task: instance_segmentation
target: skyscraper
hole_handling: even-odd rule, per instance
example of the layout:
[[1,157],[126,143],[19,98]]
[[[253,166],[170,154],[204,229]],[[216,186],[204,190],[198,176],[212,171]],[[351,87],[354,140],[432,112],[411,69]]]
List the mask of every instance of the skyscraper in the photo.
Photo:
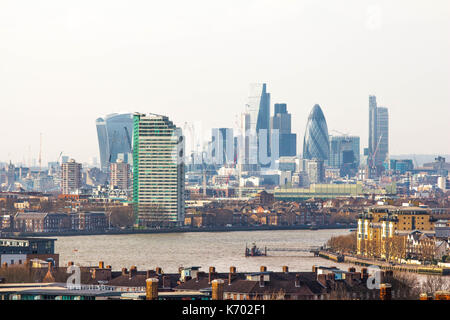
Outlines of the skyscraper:
[[331,136],[330,147],[330,157],[328,163],[329,167],[340,169],[340,176],[353,176],[357,171],[359,165],[360,159],[360,138],[355,136],[349,136],[346,135],[342,136]]
[[266,92],[266,83],[257,83],[250,86],[248,101],[246,105],[246,109],[242,116],[242,120],[241,124],[242,134],[241,151],[242,155],[240,158],[242,164],[269,166],[270,162],[266,159],[260,157],[261,153],[268,155],[270,154],[270,93]]
[[[280,157],[287,156],[296,156],[296,145],[297,141],[296,138],[296,134],[291,132],[291,114],[287,112],[287,107],[285,103],[281,104],[274,104],[274,115],[271,119],[270,125],[272,133],[275,130],[279,130],[279,138],[278,142],[279,154]],[[273,146],[273,141],[271,141],[271,142]]]
[[369,127],[368,156],[368,165],[370,169],[370,175],[379,174],[383,169],[383,162],[387,160],[389,149],[389,122],[388,109],[383,107],[377,107],[376,96],[369,96]]
[[82,163],[77,163],[74,159],[70,159],[67,163],[62,163],[61,168],[61,190],[62,194],[69,194],[77,192],[81,188],[82,184]]
[[317,103],[313,108],[308,118],[305,133],[303,145],[303,159],[311,159],[328,160],[329,156],[329,139],[327,125],[324,115],[320,106]]
[[212,128],[211,147],[211,154],[212,164],[220,166],[227,164],[234,164],[234,143],[233,128]]
[[389,120],[388,109],[384,107],[377,107],[377,132],[379,136],[379,143],[378,150],[376,156],[376,163],[382,165],[384,161],[386,161],[388,156],[389,150]]
[[106,172],[109,168],[109,164],[116,162],[120,154],[125,163],[131,163],[132,145],[133,115],[130,113],[124,113],[120,114],[114,113],[106,116],[98,118],[96,122],[100,155],[101,169]]
[[184,219],[185,208],[184,189],[185,183],[184,160],[184,139],[181,128],[176,127],[166,116],[134,113],[133,146],[133,196],[136,224],[142,226],[179,225]]

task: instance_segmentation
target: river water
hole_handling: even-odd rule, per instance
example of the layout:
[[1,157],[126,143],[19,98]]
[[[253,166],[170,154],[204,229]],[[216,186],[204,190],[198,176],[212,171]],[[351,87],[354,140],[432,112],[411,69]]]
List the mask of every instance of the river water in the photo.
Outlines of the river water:
[[[307,249],[311,247],[324,245],[331,236],[347,234],[350,230],[340,229],[328,230],[281,230],[259,231],[209,232],[146,234],[78,236],[68,237],[58,237],[55,246],[55,252],[60,254],[60,265],[66,265],[69,260],[81,265],[97,265],[99,261],[104,261],[105,265],[111,265],[113,270],[120,270],[124,267],[129,268],[135,264],[140,271],[160,267],[167,273],[173,273],[178,272],[178,267],[201,266],[203,271],[207,271],[210,266],[214,266],[218,272],[228,272],[230,266],[235,266],[238,272],[258,272],[261,265],[267,266],[269,271],[281,271],[283,265],[289,266],[289,271],[312,271],[312,265],[331,266],[337,266],[342,269],[346,269],[349,265],[336,263],[332,261],[317,257],[308,252],[270,251],[270,248],[284,248]],[[246,243],[249,247],[254,241],[258,247],[269,249],[267,257],[244,257]]]

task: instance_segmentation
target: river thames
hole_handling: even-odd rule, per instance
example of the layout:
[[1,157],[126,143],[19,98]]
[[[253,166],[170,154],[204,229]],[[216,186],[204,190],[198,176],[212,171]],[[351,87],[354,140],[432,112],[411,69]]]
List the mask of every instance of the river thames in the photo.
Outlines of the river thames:
[[[161,267],[166,273],[177,273],[179,267],[201,266],[203,271],[207,271],[209,266],[214,266],[218,272],[228,272],[230,266],[235,266],[239,272],[251,272],[258,271],[261,265],[267,266],[268,270],[279,272],[284,265],[288,265],[291,271],[311,271],[312,265],[337,266],[342,269],[347,268],[348,264],[338,263],[314,256],[308,252],[270,251],[271,248],[305,249],[324,245],[330,237],[349,233],[349,229],[329,229],[325,230],[282,230],[215,232],[171,233],[151,234],[107,235],[56,237],[55,252],[60,254],[60,265],[66,265],[69,260],[81,265],[97,265],[99,261],[104,261],[105,265],[111,265],[113,270],[119,270],[124,267],[129,268],[135,264],[139,270],[146,270]],[[254,241],[261,248],[268,247],[268,257],[244,257],[245,245],[251,246]]]

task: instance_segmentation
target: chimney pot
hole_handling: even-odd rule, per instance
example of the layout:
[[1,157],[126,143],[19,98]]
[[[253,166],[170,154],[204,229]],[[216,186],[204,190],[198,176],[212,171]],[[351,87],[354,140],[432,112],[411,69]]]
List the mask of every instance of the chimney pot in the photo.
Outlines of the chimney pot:
[[99,269],[104,269],[104,262],[103,261],[99,261]]
[[288,273],[289,271],[288,266],[284,266],[283,265],[282,270],[284,273]]
[[267,267],[265,266],[261,266],[260,268],[260,272],[266,272],[267,271]]
[[150,278],[146,279],[146,300],[157,300],[158,298],[158,284],[159,280],[155,278]]
[[211,283],[213,279],[215,272],[215,267],[210,267],[209,270],[209,276],[208,283]]
[[224,281],[221,279],[215,279],[217,280],[213,280],[211,284],[212,286],[212,300],[223,300],[224,296]]
[[124,275],[124,276],[128,274],[127,268],[122,268],[122,275]]
[[162,274],[162,268],[158,267],[155,269],[155,270],[158,275]]

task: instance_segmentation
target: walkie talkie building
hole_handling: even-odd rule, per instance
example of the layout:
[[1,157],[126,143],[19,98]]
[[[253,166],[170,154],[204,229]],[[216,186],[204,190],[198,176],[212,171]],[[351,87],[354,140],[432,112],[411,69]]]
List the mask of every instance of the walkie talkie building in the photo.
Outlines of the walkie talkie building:
[[104,172],[108,171],[110,163],[115,163],[120,158],[126,163],[132,164],[133,126],[133,113],[121,113],[123,114],[114,113],[106,116],[98,118],[96,122],[100,154],[101,168]]

